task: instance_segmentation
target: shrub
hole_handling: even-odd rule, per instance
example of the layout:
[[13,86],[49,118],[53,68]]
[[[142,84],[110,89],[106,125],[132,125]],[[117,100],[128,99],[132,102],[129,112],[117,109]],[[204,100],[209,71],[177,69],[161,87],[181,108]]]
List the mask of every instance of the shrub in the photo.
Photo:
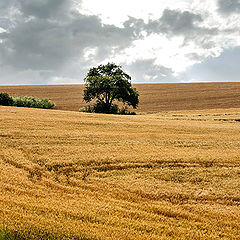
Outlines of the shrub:
[[118,114],[125,115],[136,115],[136,113],[132,111],[129,111],[127,106],[123,106],[125,107],[121,107],[123,108],[119,110],[118,113]]
[[90,105],[84,107],[79,110],[80,112],[95,113],[103,113],[112,114],[129,115],[136,115],[136,113],[134,112],[128,111],[128,108],[126,106],[121,109],[119,109],[118,105],[114,104],[111,107],[109,112],[109,110],[105,108],[105,104],[99,102],[92,106]]
[[13,101],[13,105],[19,107],[25,107],[36,108],[40,108],[49,109],[54,107],[56,105],[53,102],[47,99],[41,99],[34,97],[30,96],[27,96],[23,97],[12,97]]
[[119,110],[118,105],[114,104],[112,104],[109,108],[108,104],[107,104],[103,102],[98,102],[94,105],[93,110],[93,112],[98,113],[102,113],[117,114]]
[[53,102],[47,99],[41,99],[34,97],[30,96],[20,97],[14,97],[10,96],[6,93],[0,93],[0,105],[9,106],[25,107],[36,108],[40,108],[49,109],[54,107],[55,105]]
[[0,105],[6,106],[10,106],[13,105],[13,101],[12,97],[11,97],[6,93],[0,93]]
[[94,106],[88,105],[84,107],[80,109],[79,108],[79,112],[93,113],[94,112],[93,107]]

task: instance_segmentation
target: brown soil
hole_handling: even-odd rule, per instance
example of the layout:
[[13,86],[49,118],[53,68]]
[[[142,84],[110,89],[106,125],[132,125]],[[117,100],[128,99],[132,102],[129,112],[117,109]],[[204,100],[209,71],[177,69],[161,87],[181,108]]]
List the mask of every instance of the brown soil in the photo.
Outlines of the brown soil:
[[[234,83],[189,83],[167,84],[135,84],[134,87],[136,87],[140,94],[140,103],[137,112],[153,112],[177,110],[192,110],[205,109],[228,108],[235,108],[240,107],[240,82]],[[0,86],[0,92],[7,92],[10,94],[17,96],[22,96],[29,95],[44,98],[48,98],[56,103],[56,109],[76,111],[87,104],[82,100],[84,85],[49,85],[47,86]]]

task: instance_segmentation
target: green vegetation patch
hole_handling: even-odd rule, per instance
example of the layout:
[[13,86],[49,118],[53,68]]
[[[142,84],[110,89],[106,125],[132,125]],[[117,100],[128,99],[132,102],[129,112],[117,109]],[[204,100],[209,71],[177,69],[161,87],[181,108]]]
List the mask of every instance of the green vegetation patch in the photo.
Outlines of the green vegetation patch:
[[4,229],[0,229],[0,240],[25,240],[27,239],[20,236],[19,237],[17,232],[15,232],[13,233],[9,231],[7,227],[2,228]]
[[19,97],[14,97],[10,96],[6,93],[0,93],[0,105],[7,106],[27,107],[32,108],[37,108],[50,109],[54,107],[55,106],[54,102],[53,102],[48,99],[40,99],[36,97],[29,96]]

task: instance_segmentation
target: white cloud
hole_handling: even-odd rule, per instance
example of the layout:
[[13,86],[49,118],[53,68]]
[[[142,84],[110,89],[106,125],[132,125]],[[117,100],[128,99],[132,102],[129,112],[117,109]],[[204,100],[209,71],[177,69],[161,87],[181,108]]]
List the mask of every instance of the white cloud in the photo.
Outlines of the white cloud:
[[83,0],[81,8],[79,10],[82,12],[97,15],[102,19],[104,23],[113,24],[120,26],[122,23],[128,19],[128,16],[131,16],[135,18],[140,18],[146,21],[151,17],[152,19],[159,18],[162,14],[165,8],[176,9],[188,9],[191,5],[192,0],[183,0],[179,1],[173,0],[163,1],[165,0],[146,0],[148,1],[142,0],[123,0],[119,1],[105,0],[98,1],[94,0]]

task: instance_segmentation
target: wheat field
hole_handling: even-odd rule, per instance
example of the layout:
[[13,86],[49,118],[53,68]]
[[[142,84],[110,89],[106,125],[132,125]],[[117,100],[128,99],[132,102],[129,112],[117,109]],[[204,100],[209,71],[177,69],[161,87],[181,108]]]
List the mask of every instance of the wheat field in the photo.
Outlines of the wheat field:
[[240,108],[184,111],[172,111],[131,116],[93,114],[65,111],[17,108],[13,107],[0,107],[0,227],[7,229],[14,236],[26,239],[115,239],[153,240],[168,239],[240,239],[240,125]]
[[[164,111],[189,110],[209,109],[224,108],[222,109],[231,108],[240,108],[240,82],[225,82],[223,83],[204,83],[160,84],[135,84],[134,87],[136,87],[140,94],[140,101],[139,106],[136,112],[140,113],[142,112],[146,113],[146,112],[150,113]],[[48,98],[57,104],[55,109],[77,111],[87,104],[83,100],[83,93],[84,85],[43,85],[41,86],[0,86],[0,92],[6,92],[15,96],[33,96],[41,98]]]

